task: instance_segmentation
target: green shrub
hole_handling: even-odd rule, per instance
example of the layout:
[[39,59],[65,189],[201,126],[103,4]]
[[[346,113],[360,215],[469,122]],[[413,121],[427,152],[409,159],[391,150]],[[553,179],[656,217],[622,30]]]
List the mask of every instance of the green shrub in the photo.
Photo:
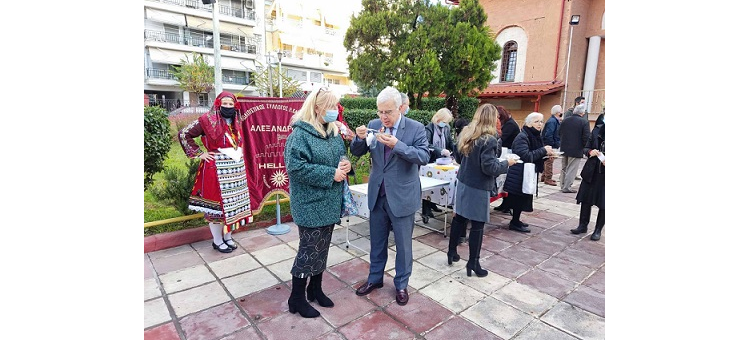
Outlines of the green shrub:
[[170,166],[163,171],[164,181],[157,186],[155,185],[152,189],[154,196],[158,199],[167,202],[183,214],[187,215],[191,213],[188,207],[188,199],[191,193],[194,184],[195,178],[198,168],[200,162],[196,159],[191,159],[186,162],[184,166],[188,169],[187,174],[182,167]]
[[358,97],[356,98],[340,98],[340,103],[346,110],[351,109],[364,109],[377,110],[376,98],[370,97]]
[[462,117],[471,121],[479,105],[479,99],[472,97],[465,97],[458,99],[458,117]]
[[153,175],[163,169],[163,163],[166,156],[169,151],[171,143],[170,128],[167,111],[162,108],[149,106],[144,108],[144,192],[153,181]]

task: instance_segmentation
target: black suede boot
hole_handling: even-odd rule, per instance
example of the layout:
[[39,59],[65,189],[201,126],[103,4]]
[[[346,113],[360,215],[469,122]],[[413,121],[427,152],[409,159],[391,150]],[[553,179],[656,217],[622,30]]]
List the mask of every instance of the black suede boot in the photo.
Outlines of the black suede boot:
[[581,203],[581,209],[579,215],[579,224],[576,229],[572,229],[569,231],[573,234],[577,234],[586,233],[588,224],[589,224],[591,211],[592,206],[585,203]]
[[323,273],[322,273],[312,276],[311,276],[309,285],[307,287],[307,298],[310,302],[317,300],[318,304],[323,307],[333,307],[334,303],[326,296],[322,290],[322,277]]
[[599,212],[597,216],[597,220],[594,233],[593,232],[590,238],[590,239],[594,241],[598,241],[600,239],[602,228],[603,230],[605,220],[604,215],[604,209],[599,209]]
[[457,214],[453,218],[451,225],[449,242],[448,255],[448,265],[452,265],[452,263],[460,260],[460,256],[457,252],[457,248],[459,241],[460,236],[463,232],[465,235],[466,219],[461,216]]
[[488,275],[488,271],[480,267],[479,260],[479,254],[480,254],[483,237],[484,229],[483,230],[484,223],[472,221],[472,227],[469,233],[469,258],[466,266],[467,272],[467,276],[471,276],[471,272],[474,271],[478,277],[484,277]]
[[305,298],[305,288],[307,280],[306,278],[301,278],[293,277],[292,282],[292,290],[290,298],[288,300],[288,304],[290,313],[295,313],[299,312],[300,315],[305,318],[314,318],[320,316],[320,313],[307,302]]

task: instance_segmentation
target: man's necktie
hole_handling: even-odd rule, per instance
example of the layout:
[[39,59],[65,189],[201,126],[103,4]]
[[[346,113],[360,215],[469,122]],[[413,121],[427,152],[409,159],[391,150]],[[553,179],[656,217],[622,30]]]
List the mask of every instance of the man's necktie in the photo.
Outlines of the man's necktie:
[[[384,145],[384,166],[388,159],[392,150],[391,148],[386,145]],[[383,179],[383,183],[381,184],[379,192],[379,196],[384,196],[385,194],[385,179]],[[391,134],[392,128],[386,128],[388,134]]]

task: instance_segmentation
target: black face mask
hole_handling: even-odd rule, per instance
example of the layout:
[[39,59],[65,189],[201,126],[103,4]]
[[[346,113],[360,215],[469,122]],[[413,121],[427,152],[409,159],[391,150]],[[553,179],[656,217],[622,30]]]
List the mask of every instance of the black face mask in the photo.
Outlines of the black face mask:
[[236,111],[234,107],[229,108],[225,107],[221,106],[223,107],[220,107],[220,113],[222,117],[227,118],[232,118],[236,115],[235,114]]

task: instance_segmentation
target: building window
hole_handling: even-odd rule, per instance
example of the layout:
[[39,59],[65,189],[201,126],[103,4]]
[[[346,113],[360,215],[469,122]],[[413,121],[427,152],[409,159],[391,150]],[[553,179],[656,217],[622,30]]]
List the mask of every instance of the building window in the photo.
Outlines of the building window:
[[513,82],[515,79],[515,73],[517,58],[518,46],[515,41],[509,41],[504,45],[503,50],[500,81],[503,82]]

